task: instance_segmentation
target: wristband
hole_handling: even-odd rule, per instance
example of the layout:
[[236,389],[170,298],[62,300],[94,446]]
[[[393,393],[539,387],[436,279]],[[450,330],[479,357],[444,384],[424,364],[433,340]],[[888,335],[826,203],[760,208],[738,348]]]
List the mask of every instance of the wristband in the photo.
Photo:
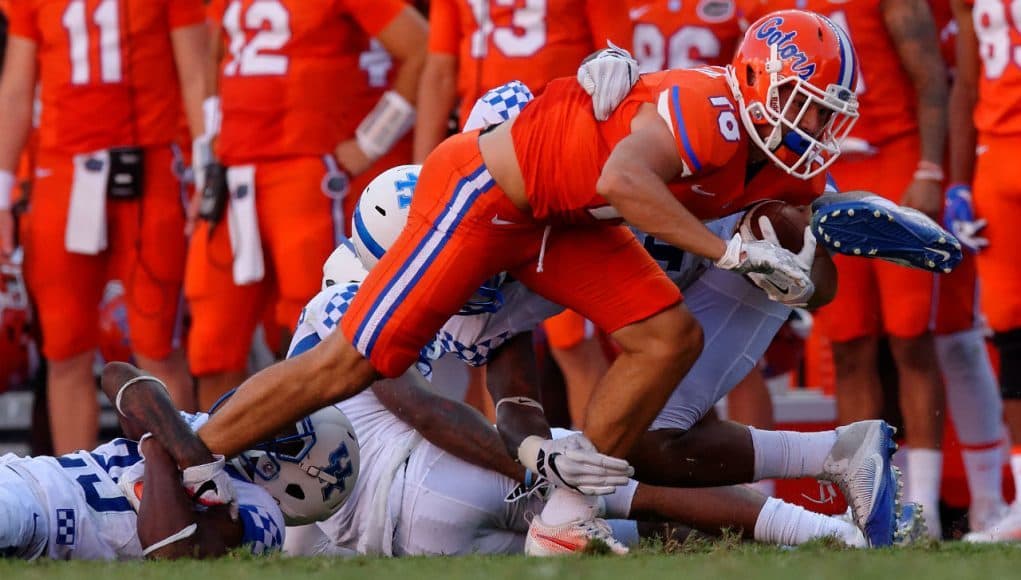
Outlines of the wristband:
[[217,96],[212,96],[205,99],[202,104],[204,127],[204,136],[209,137],[218,134],[221,126],[222,114],[220,104],[220,98]]
[[374,161],[389,151],[393,145],[411,130],[415,121],[415,107],[396,92],[391,90],[384,93],[374,108],[363,120],[356,129],[356,138],[358,146],[369,159]]
[[143,551],[143,557],[147,556],[153,552],[169,545],[188,538],[194,535],[198,531],[198,526],[196,523],[192,523],[174,534],[147,547]]
[[714,263],[718,268],[726,270],[732,270],[741,264],[741,257],[742,239],[740,233],[735,233],[733,237],[728,241],[724,254]]
[[928,180],[942,182],[945,176],[941,166],[933,162],[921,159],[913,176],[914,180]]
[[10,209],[12,205],[11,200],[11,196],[16,180],[15,175],[10,171],[4,170],[0,170],[0,211],[6,210]]
[[132,378],[123,384],[117,392],[114,403],[116,409],[121,415],[125,415],[121,409],[121,401],[124,393],[128,387],[142,381],[151,381],[155,382],[161,386],[165,392],[169,393],[169,392],[165,384],[157,378],[152,376],[143,375]]

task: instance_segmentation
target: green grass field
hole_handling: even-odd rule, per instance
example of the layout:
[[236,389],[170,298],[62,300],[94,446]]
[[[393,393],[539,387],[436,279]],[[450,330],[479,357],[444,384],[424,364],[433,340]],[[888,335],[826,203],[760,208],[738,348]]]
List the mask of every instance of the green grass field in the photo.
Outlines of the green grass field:
[[679,550],[671,555],[645,548],[627,557],[585,556],[557,559],[527,559],[523,557],[483,557],[386,559],[368,558],[346,559],[226,558],[215,561],[100,563],[74,562],[26,562],[0,561],[0,579],[22,579],[104,580],[115,577],[142,580],[254,578],[261,580],[328,580],[386,578],[422,580],[548,580],[581,578],[591,580],[701,579],[732,578],[736,580],[772,579],[785,580],[895,578],[901,580],[966,579],[978,577],[986,580],[1021,577],[1021,547],[1008,546],[976,547],[957,543],[896,550],[834,550],[821,546],[810,546],[791,551],[748,545],[737,546],[718,544]]

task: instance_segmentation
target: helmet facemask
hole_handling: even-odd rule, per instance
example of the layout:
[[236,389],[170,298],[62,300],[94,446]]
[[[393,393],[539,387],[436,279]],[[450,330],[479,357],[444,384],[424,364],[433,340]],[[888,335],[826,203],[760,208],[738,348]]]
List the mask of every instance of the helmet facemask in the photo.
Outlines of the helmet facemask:
[[[727,66],[728,80],[735,98],[738,102],[741,118],[751,141],[771,160],[787,173],[802,179],[810,179],[827,169],[840,154],[840,143],[851,130],[858,118],[858,103],[853,91],[832,83],[824,90],[794,74],[782,75],[783,61],[778,58],[776,45],[771,45],[770,58],[765,64],[765,71],[756,71],[749,65],[745,71],[736,71],[733,66]],[[757,99],[753,94],[747,101],[737,77],[742,72],[747,75],[768,74],[770,81],[764,100]],[[815,136],[800,127],[812,107],[817,107],[822,115],[828,116]],[[758,130],[764,125],[772,128],[764,138]],[[794,155],[783,155],[780,149],[783,145]],[[755,82],[749,78],[747,85],[754,88]]]

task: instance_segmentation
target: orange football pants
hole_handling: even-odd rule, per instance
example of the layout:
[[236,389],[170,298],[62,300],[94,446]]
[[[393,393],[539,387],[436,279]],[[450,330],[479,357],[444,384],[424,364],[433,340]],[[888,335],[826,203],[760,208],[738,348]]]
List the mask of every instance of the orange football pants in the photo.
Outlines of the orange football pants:
[[463,306],[484,281],[504,270],[542,296],[575,310],[609,333],[660,312],[680,302],[681,294],[625,226],[547,226],[516,208],[492,179],[483,162],[477,143],[479,132],[470,132],[445,140],[425,161],[411,205],[408,224],[364,283],[341,322],[345,337],[386,377],[398,376],[416,360],[420,350],[432,339],[446,320]]
[[[841,342],[883,334],[904,338],[918,336],[932,329],[934,274],[879,260],[839,255],[833,258],[837,268],[839,282],[835,300],[817,312],[816,320],[822,333],[832,341]],[[865,158],[839,159],[830,170],[841,191],[863,190],[876,193],[897,203],[911,182],[919,159],[919,142],[917,136],[909,135],[883,144],[876,155]]]
[[1021,328],[1021,263],[1018,256],[1021,243],[1014,230],[1021,222],[1021,186],[1014,171],[1008,169],[1017,165],[1017,153],[1021,148],[1021,136],[1005,137],[982,136],[980,140],[973,189],[973,196],[977,217],[989,220],[983,233],[990,245],[977,254],[978,273],[981,281],[981,306],[991,328],[998,333]]
[[182,187],[172,168],[176,159],[169,145],[145,148],[143,194],[134,200],[107,200],[108,248],[97,255],[74,254],[65,250],[65,235],[74,169],[72,155],[52,152],[39,152],[30,205],[24,229],[25,267],[26,281],[36,302],[43,338],[43,353],[48,359],[58,361],[96,349],[99,343],[99,306],[106,283],[117,278],[124,284],[131,345],[134,352],[152,359],[162,359],[170,354],[182,304],[181,287],[184,271],[186,244],[184,233],[185,220]]

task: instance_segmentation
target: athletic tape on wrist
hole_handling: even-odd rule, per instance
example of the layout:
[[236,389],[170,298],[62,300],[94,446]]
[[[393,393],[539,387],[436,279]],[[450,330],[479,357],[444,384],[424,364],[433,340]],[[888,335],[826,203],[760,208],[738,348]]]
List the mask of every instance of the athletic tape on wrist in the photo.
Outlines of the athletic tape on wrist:
[[204,127],[204,136],[211,137],[218,134],[221,127],[222,116],[220,98],[217,96],[212,96],[205,99],[202,104]]
[[192,523],[174,534],[147,547],[143,551],[143,557],[147,556],[153,552],[169,545],[188,538],[192,536],[197,532],[198,526],[196,523]]
[[374,108],[363,120],[356,129],[356,139],[359,147],[368,158],[374,161],[386,153],[405,135],[412,129],[415,121],[415,107],[396,92],[391,90],[384,93]]
[[11,197],[16,181],[15,175],[10,171],[0,170],[0,210],[6,210],[11,208]]
[[142,375],[133,378],[124,383],[117,392],[114,403],[117,411],[122,415],[124,414],[121,408],[121,403],[123,395],[129,386],[146,380],[155,382],[161,386],[165,392],[169,393],[169,392],[165,384],[159,379],[155,377],[146,375]]

